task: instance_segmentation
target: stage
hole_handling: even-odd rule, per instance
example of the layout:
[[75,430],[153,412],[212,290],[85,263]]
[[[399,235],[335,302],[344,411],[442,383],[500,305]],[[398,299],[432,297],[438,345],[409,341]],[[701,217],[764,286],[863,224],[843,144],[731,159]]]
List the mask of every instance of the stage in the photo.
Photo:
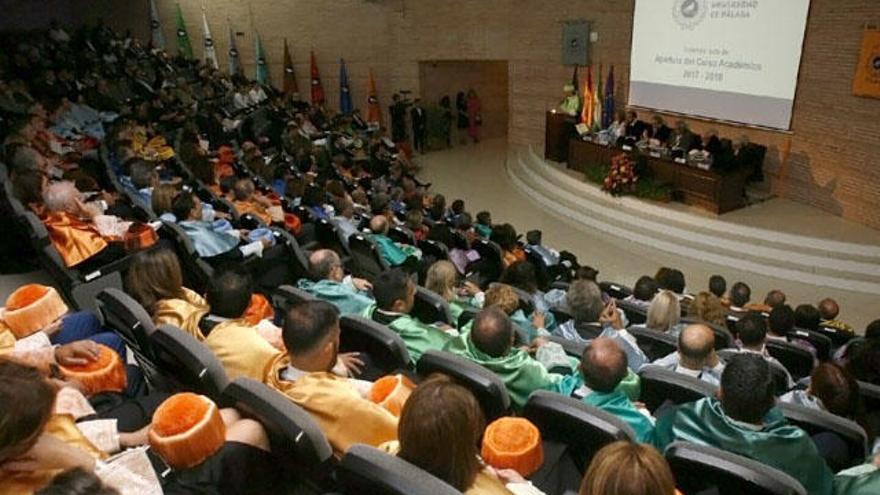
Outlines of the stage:
[[613,198],[561,164],[545,160],[534,148],[508,148],[503,140],[490,140],[475,146],[467,146],[417,157],[424,166],[423,178],[434,183],[432,189],[443,193],[449,202],[456,198],[466,198],[467,211],[491,210],[494,222],[511,222],[521,234],[534,227],[542,230],[547,245],[574,252],[583,262],[600,269],[600,279],[632,285],[641,274],[653,274],[659,266],[675,266],[685,272],[690,292],[704,290],[710,275],[718,273],[726,278],[729,286],[741,279],[752,287],[753,299],[761,300],[770,289],[780,288],[788,294],[790,304],[816,303],[825,296],[835,297],[842,306],[841,317],[863,331],[863,326],[877,317],[876,302],[880,289],[880,233],[810,207],[777,198],[720,216],[679,203],[656,203],[629,197]]

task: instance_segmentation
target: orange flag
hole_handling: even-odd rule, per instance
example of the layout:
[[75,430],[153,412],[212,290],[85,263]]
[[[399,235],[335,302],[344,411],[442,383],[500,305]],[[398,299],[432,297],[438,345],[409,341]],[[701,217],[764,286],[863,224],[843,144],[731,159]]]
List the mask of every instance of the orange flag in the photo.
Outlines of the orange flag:
[[862,96],[880,98],[880,29],[865,29],[863,38],[863,42],[855,77],[853,83],[853,95]]
[[593,91],[593,85],[592,70],[591,66],[588,66],[588,73],[587,82],[584,88],[581,117],[581,122],[587,124],[588,126],[592,124],[593,120],[593,114],[595,106]]
[[366,119],[367,123],[380,125],[381,121],[381,110],[378,99],[375,81],[373,75],[371,68],[369,74],[369,87],[367,105],[368,103]]

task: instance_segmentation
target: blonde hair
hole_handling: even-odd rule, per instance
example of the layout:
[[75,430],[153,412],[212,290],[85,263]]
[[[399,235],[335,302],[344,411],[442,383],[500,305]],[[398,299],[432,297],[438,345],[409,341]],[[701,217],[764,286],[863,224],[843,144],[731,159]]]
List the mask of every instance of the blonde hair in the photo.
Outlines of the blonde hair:
[[519,296],[510,285],[495,283],[485,292],[484,309],[493,306],[497,306],[504,312],[509,315],[516,311],[519,307]]
[[708,292],[700,292],[689,306],[688,312],[689,316],[699,319],[701,321],[724,326],[726,323],[725,310],[723,305],[718,297]]
[[675,491],[674,478],[668,464],[658,451],[652,447],[627,441],[618,441],[602,448],[594,457],[588,468],[580,488],[579,495],[673,495]]
[[449,261],[441,260],[436,262],[428,269],[425,283],[425,287],[439,295],[448,302],[452,302],[455,298],[455,293],[454,289],[457,276],[457,272],[455,266]]
[[646,326],[651,329],[659,331],[665,332],[679,323],[681,315],[680,310],[680,304],[676,295],[671,291],[667,290],[663,290],[655,296],[651,303],[647,313],[647,319]]

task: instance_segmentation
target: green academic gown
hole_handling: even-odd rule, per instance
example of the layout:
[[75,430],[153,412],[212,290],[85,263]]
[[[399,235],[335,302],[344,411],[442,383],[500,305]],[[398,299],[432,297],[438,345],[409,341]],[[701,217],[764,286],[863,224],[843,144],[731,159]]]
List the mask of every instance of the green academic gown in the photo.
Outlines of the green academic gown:
[[[386,326],[403,338],[411,359],[414,365],[428,349],[442,350],[445,345],[452,337],[438,328],[424,323],[409,315],[403,314]],[[374,303],[363,311],[362,316],[372,320],[372,314],[377,309]]]
[[875,495],[880,494],[880,469],[873,465],[869,459],[867,464],[861,465],[838,473],[834,480],[834,491],[835,495]]
[[[591,391],[582,399],[585,403],[599,408],[625,421],[636,433],[636,440],[641,443],[654,444],[654,424],[650,419],[639,411],[621,387],[622,383],[614,391],[606,393]],[[563,395],[570,396],[585,384],[581,372],[565,377],[556,390]]]
[[390,266],[398,266],[404,263],[409,255],[406,251],[399,246],[389,237],[381,234],[374,234],[370,237],[376,244],[381,255]]
[[321,280],[316,282],[306,279],[300,279],[297,284],[298,287],[319,299],[329,302],[336,306],[339,310],[341,315],[361,315],[367,307],[368,307],[376,302],[366,294],[355,289],[347,284],[328,280]]
[[555,390],[557,384],[563,379],[563,375],[548,372],[544,366],[524,351],[518,348],[512,348],[507,355],[500,357],[492,357],[478,349],[470,339],[470,332],[465,332],[447,343],[443,350],[459,355],[488,369],[501,378],[504,382],[510,396],[511,401],[516,409],[522,409],[531,393],[537,390]]
[[777,408],[772,408],[764,419],[762,430],[753,430],[734,422],[724,414],[720,402],[714,398],[704,398],[692,403],[681,405],[657,420],[655,435],[657,446],[661,451],[674,441],[680,440],[714,447],[753,459],[785,472],[800,482],[810,495],[830,495],[832,491],[833,475],[817,450],[810,436],[803,430],[788,423]]

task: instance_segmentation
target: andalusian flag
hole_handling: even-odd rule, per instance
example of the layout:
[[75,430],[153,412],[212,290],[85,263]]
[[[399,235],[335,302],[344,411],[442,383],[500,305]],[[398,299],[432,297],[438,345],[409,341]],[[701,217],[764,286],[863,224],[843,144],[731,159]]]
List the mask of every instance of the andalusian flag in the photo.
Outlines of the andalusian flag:
[[266,59],[262,44],[260,35],[257,33],[255,44],[255,55],[256,59],[255,78],[256,82],[262,85],[267,84],[269,79],[268,68]]
[[240,61],[240,55],[237,47],[235,35],[231,23],[228,23],[229,47],[228,53],[229,57],[229,75],[242,75],[242,67]]
[[156,6],[155,0],[150,0],[150,18],[151,40],[152,47],[164,50],[165,48],[165,42],[164,35],[162,31],[157,7]]
[[375,81],[373,75],[371,68],[369,74],[369,90],[367,104],[366,122],[369,124],[374,124],[378,127],[381,121],[381,109],[379,104]]
[[593,94],[594,101],[593,116],[592,122],[588,123],[594,131],[598,131],[602,129],[603,111],[603,106],[602,101],[603,95],[602,72],[602,67],[600,63],[598,75],[597,76],[597,86]]
[[284,60],[283,93],[288,96],[298,93],[298,88],[295,76],[293,61],[288,46],[286,37],[284,40]]
[[610,69],[604,90],[605,90],[604,97],[603,119],[602,126],[604,128],[608,128],[615,119],[614,110],[615,103],[614,102],[614,68],[612,64]]
[[344,59],[340,59],[340,98],[339,106],[341,114],[347,114],[351,113],[353,109],[348,78],[347,71]]
[[189,60],[193,58],[193,50],[188,36],[186,27],[182,12],[179,3],[176,6],[177,41],[178,47],[178,55]]
[[311,96],[311,102],[313,105],[324,104],[325,100],[324,91],[322,85],[314,53],[313,50],[310,54]]
[[580,118],[580,122],[589,125],[591,124],[593,119],[594,105],[593,85],[592,70],[591,66],[588,66],[588,71],[587,82],[584,87],[583,94],[583,103]]
[[214,43],[210,31],[204,8],[202,12],[203,16],[203,32],[204,56],[206,65],[217,70],[219,66]]

